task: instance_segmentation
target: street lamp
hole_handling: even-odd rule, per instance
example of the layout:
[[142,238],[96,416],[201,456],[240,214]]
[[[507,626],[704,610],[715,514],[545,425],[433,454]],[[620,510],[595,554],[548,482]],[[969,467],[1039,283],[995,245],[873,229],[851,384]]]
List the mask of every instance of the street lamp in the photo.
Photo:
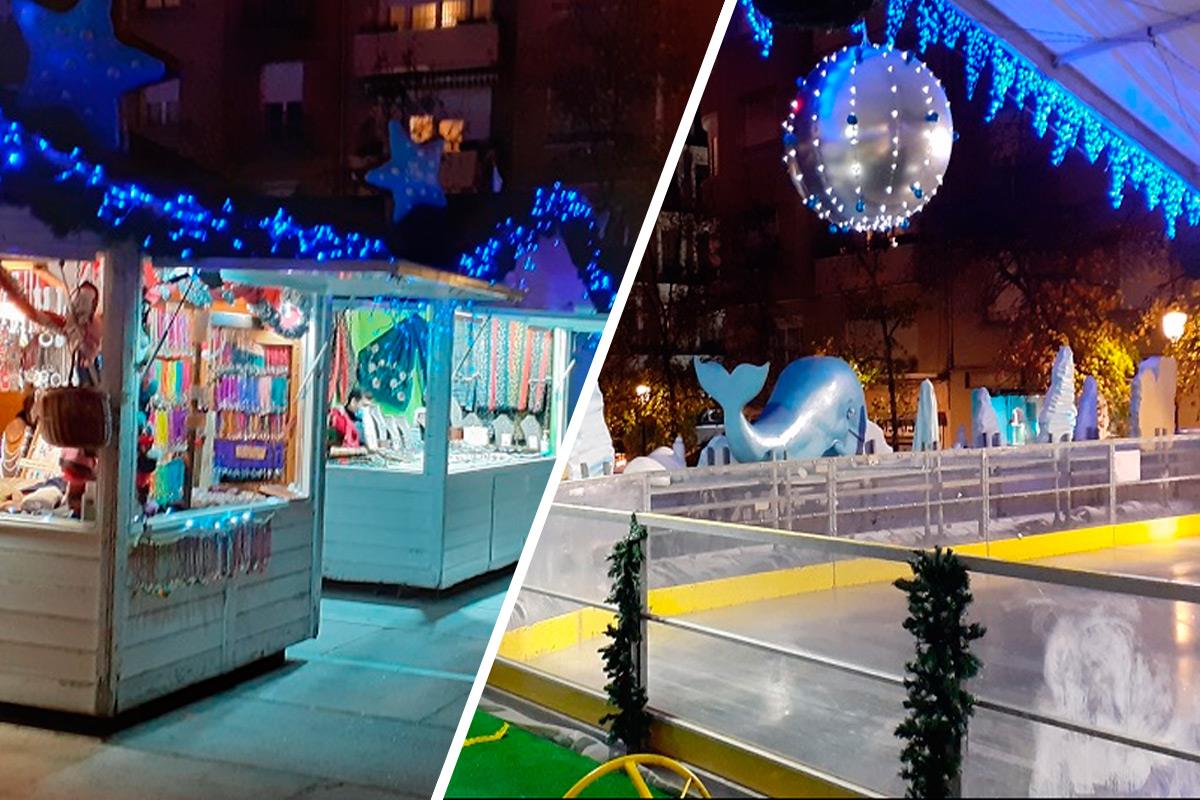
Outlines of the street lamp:
[[1162,318],[1162,329],[1165,336],[1172,344],[1177,343],[1183,336],[1188,318],[1188,316],[1185,312],[1177,310],[1173,310],[1164,314]]
[[648,396],[651,390],[649,386],[645,384],[640,384],[636,386],[635,391],[636,395],[639,400],[644,402]]

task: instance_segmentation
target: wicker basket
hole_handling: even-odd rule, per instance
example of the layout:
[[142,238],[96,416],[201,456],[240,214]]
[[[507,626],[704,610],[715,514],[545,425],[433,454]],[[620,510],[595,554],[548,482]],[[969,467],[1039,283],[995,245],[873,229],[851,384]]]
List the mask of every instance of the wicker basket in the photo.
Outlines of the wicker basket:
[[45,390],[41,400],[41,432],[44,439],[50,444],[57,447],[84,448],[98,448],[106,446],[112,438],[112,414],[108,394],[92,387],[62,387]]

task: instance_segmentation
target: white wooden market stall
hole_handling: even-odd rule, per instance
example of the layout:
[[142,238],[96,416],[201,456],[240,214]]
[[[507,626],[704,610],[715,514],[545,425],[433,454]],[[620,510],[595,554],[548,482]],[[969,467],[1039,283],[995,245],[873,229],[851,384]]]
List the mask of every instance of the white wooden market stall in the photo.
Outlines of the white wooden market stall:
[[[187,265],[152,263],[132,245],[107,243],[88,235],[60,238],[23,210],[0,206],[0,261],[31,290],[37,303],[58,304],[85,275],[100,288],[100,388],[112,407],[112,434],[107,445],[96,449],[95,475],[77,509],[61,502],[60,453],[47,445],[36,424],[10,441],[9,430],[22,430],[20,419],[4,432],[3,510],[0,514],[0,702],[107,717],[278,653],[318,632],[326,408],[323,352],[329,339],[332,283],[384,287],[391,293],[447,305],[457,298],[497,296],[486,284],[410,264],[373,261],[330,263],[273,260],[201,260]],[[23,386],[41,382],[53,387],[69,382],[45,357],[61,342],[19,318],[8,301],[0,303],[0,337],[9,352],[37,350],[36,364],[17,361],[19,374],[0,374],[0,415],[14,421]],[[285,336],[251,312],[255,288],[267,286],[307,310],[308,325]],[[249,386],[255,406],[226,405],[225,384]],[[150,280],[163,282],[156,301],[141,302]],[[202,290],[195,289],[200,274],[220,278]],[[152,450],[159,461],[147,472],[142,457]],[[246,426],[225,430],[225,413]],[[31,500],[38,491],[54,499],[41,506]],[[196,290],[217,298],[200,304]],[[142,477],[150,500],[138,495]]]
[[[432,589],[446,588],[517,562],[554,465],[556,449],[569,418],[568,385],[572,368],[571,337],[600,331],[606,317],[593,313],[558,313],[518,307],[461,305],[432,311],[433,319],[454,323],[430,325],[428,382],[423,403],[429,417],[417,453],[410,456],[331,459],[326,469],[327,500],[324,575],[342,581],[404,585]],[[536,442],[512,440],[481,425],[476,431],[483,437],[475,447],[464,441],[460,410],[469,413],[471,408],[459,406],[461,385],[487,375],[464,376],[477,338],[464,345],[464,327],[510,326],[523,334],[543,336],[549,348],[548,370],[543,380],[532,377],[523,384],[545,392],[546,408],[539,415]],[[364,301],[346,303],[349,311]]]

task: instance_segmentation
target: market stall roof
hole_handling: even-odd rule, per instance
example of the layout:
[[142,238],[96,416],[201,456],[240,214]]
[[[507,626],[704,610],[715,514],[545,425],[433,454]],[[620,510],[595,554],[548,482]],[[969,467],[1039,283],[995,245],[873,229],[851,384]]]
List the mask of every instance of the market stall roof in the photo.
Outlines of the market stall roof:
[[1200,185],[1200,0],[956,0],[955,4],[1108,120],[1194,186]]
[[402,260],[395,261],[361,260],[312,262],[288,261],[285,267],[276,259],[233,259],[215,258],[199,260],[193,264],[196,268],[220,270],[222,276],[237,283],[279,285],[339,298],[367,298],[400,297],[415,299],[449,299],[461,301],[496,302],[516,302],[522,295],[503,286]]

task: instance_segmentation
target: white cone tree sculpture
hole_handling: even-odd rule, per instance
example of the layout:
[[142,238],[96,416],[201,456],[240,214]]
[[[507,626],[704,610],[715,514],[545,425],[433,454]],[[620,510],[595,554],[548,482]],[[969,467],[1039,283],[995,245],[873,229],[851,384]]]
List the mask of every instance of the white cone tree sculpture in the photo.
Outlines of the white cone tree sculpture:
[[1069,440],[1074,434],[1077,413],[1075,405],[1075,371],[1073,353],[1069,346],[1064,345],[1058,350],[1052,369],[1050,386],[1045,396],[1039,419],[1039,442],[1056,442]]

